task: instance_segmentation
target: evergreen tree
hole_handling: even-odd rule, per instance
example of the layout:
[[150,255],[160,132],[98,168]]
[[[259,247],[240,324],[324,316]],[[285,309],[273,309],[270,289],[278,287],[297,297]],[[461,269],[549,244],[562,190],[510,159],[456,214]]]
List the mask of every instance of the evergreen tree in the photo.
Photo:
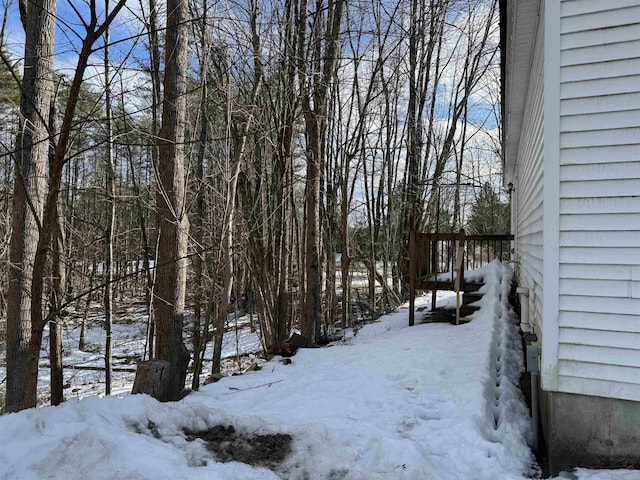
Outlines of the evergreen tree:
[[490,234],[508,234],[510,231],[510,204],[501,200],[497,192],[495,192],[491,184],[485,183],[475,203],[472,207],[470,216],[465,229],[467,234],[473,235]]

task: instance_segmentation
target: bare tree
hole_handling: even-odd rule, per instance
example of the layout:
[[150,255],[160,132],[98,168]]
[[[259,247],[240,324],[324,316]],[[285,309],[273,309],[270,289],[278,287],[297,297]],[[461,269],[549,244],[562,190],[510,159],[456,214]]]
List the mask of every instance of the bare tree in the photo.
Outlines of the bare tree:
[[184,148],[186,117],[188,26],[188,4],[186,0],[167,0],[167,14],[165,56],[164,97],[161,128],[158,140],[159,154],[156,202],[157,206],[158,248],[154,307],[156,327],[156,359],[166,362],[166,370],[150,393],[159,400],[166,401],[176,400],[184,387],[189,354],[183,342],[183,334],[187,265],[186,257],[189,225],[186,208],[185,193]]
[[10,249],[10,259],[11,265],[7,303],[7,379],[6,412],[17,411],[30,406],[35,402],[35,393],[31,394],[27,388],[27,378],[35,373],[29,370],[29,343],[31,339],[31,284],[39,232],[41,228],[45,194],[45,177],[44,172],[49,149],[48,138],[48,116],[53,88],[52,68],[56,7],[56,0],[20,1],[21,18],[25,33],[24,75],[21,89],[19,134],[16,141],[15,162],[16,160],[12,213],[12,233]]
[[[110,37],[110,28],[107,24],[104,34],[105,47],[104,52],[105,105],[106,150],[105,154],[106,165],[105,182],[107,198],[107,203],[106,207],[107,219],[105,231],[105,285],[104,302],[106,339],[105,344],[105,395],[111,395],[112,369],[112,335],[113,313],[114,250],[115,200],[115,190],[114,186],[115,174],[113,147],[112,102],[109,47]],[[109,13],[109,0],[105,0],[105,11]]]
[[[339,53],[343,6],[344,0],[328,0],[327,5],[321,0],[315,2],[313,10],[307,12],[306,1],[301,0],[299,5],[298,38],[301,45],[305,45],[309,56],[306,62],[302,56],[299,57],[299,71],[304,73],[300,79],[300,96],[305,125],[306,140],[305,227],[304,235],[305,243],[305,282],[304,313],[301,325],[301,333],[313,343],[320,333],[321,317],[322,276],[321,265],[321,182],[326,150],[326,133],[330,86],[336,74]],[[305,37],[308,12],[311,18],[308,38]]]
[[[49,305],[48,314],[44,317],[42,301],[44,292],[44,282],[46,274],[46,261],[49,250],[58,248],[58,242],[52,243],[57,230],[63,230],[64,226],[60,225],[59,200],[63,168],[67,159],[67,154],[75,111],[78,102],[83,79],[94,44],[104,33],[105,29],[115,18],[124,5],[126,0],[120,0],[113,10],[109,13],[103,23],[99,25],[95,2],[92,2],[89,22],[84,24],[86,32],[82,45],[60,127],[60,134],[55,140],[55,149],[49,160],[49,186],[33,265],[33,278],[31,284],[31,327],[32,333],[29,345],[28,372],[25,389],[25,407],[32,407],[36,405],[36,400],[39,356],[44,328],[47,322],[54,320],[60,313],[63,300],[61,291],[54,295],[53,302]],[[53,272],[61,272],[64,267],[61,257],[61,252],[55,252],[53,258],[59,265],[53,265]]]

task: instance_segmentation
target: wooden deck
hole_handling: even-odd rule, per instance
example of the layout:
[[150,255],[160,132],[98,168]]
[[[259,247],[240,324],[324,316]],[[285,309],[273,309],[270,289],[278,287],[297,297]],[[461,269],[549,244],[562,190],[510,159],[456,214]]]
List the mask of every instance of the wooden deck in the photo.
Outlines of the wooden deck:
[[479,268],[498,258],[502,261],[507,260],[510,255],[510,247],[507,243],[514,239],[513,235],[468,235],[462,230],[458,233],[424,233],[413,230],[410,232],[409,247],[409,289],[410,297],[409,326],[414,325],[415,319],[415,298],[417,291],[434,291],[433,301],[438,290],[448,290],[456,292],[457,303],[456,312],[457,324],[460,319],[460,292],[477,290],[477,284],[465,282],[465,270]]

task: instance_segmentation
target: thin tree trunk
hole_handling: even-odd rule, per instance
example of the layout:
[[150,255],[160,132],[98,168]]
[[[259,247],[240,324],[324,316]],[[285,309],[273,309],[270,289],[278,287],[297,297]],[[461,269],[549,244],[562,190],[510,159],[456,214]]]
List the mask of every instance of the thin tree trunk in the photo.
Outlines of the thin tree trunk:
[[[320,69],[321,73],[316,83],[309,86],[305,83],[302,87],[302,109],[305,121],[307,169],[305,183],[305,219],[304,230],[305,252],[305,275],[304,314],[301,326],[302,335],[308,338],[313,343],[317,338],[320,326],[322,289],[321,284],[321,198],[320,191],[324,159],[329,87],[336,74],[340,31],[344,0],[329,1],[326,15],[325,50],[321,51],[322,38],[317,37],[322,33],[322,14],[318,13],[313,25],[309,43],[312,47],[313,55],[309,65],[305,65],[301,59],[300,71]],[[298,23],[298,35],[301,45],[306,22],[304,2],[301,2]],[[313,72],[312,77],[318,75]]]
[[93,293],[94,279],[97,266],[95,259],[92,264],[91,270],[89,274],[89,283],[88,288],[89,292],[86,297],[86,299],[81,326],[78,349],[81,351],[85,351],[86,345],[86,338],[87,320],[88,314],[90,307],[91,302],[93,298]]
[[[105,239],[105,293],[104,298],[105,320],[105,332],[106,336],[105,347],[105,395],[111,395],[112,371],[112,335],[113,313],[114,246],[113,242],[115,218],[115,193],[114,184],[115,172],[113,148],[112,109],[111,86],[109,55],[110,30],[107,25],[104,36],[105,45],[104,57],[106,136],[106,191],[107,197]],[[109,0],[105,0],[105,11],[109,13]]]
[[[65,249],[65,224],[63,203],[60,197],[57,203],[55,223],[52,244],[52,288],[49,309],[55,314],[49,316],[50,364],[51,405],[58,405],[64,401],[62,350],[62,320],[59,314],[61,306],[64,301],[66,277],[66,266],[63,260]],[[55,106],[57,94],[53,97],[49,117],[50,131],[52,135],[57,135],[57,114]],[[55,149],[51,146],[49,151],[51,156],[55,155]]]
[[[222,284],[221,299],[215,326],[216,335],[212,363],[212,373],[219,373],[221,366],[221,359],[222,343],[225,327],[233,286],[233,231],[235,223],[237,187],[241,164],[245,152],[248,133],[253,124],[254,114],[250,113],[240,131],[240,136],[235,141],[235,151],[229,167],[229,178],[227,189],[226,202],[221,245]],[[257,5],[252,2],[251,21],[254,66],[255,64],[254,83],[250,97],[252,105],[260,93],[263,79],[260,55],[260,45],[257,33]],[[231,121],[231,85],[228,81],[229,89],[227,107],[227,112],[228,121]],[[231,153],[229,148],[227,159]]]
[[[201,47],[202,51],[200,62],[200,124],[199,141],[196,165],[196,196],[195,201],[196,213],[194,219],[193,239],[197,250],[202,249],[205,212],[204,177],[204,166],[206,150],[206,143],[209,126],[207,111],[208,85],[208,77],[207,73],[209,45],[207,18],[207,9],[206,4],[203,9],[201,28]],[[204,258],[204,252],[198,252],[194,258],[194,322],[192,335],[194,360],[194,375],[192,381],[192,389],[197,390],[199,386],[199,375],[202,368],[200,351],[206,343],[206,336],[208,332],[204,330],[204,338],[202,334],[203,286]]]
[[[151,147],[151,158],[154,171],[158,168],[159,150],[159,143],[158,139],[161,98],[160,54],[158,29],[158,10],[156,0],[149,0],[149,8],[150,12],[148,28],[151,70],[152,96],[152,119],[151,132],[156,141]],[[145,259],[147,275],[147,307],[148,315],[147,348],[148,358],[155,358],[155,317],[153,309],[153,293],[155,286],[156,271],[152,274],[149,265],[149,249],[150,241],[147,236],[144,216],[139,214],[145,249]],[[157,263],[157,248],[158,240],[157,235],[155,239],[156,250],[155,259]]]

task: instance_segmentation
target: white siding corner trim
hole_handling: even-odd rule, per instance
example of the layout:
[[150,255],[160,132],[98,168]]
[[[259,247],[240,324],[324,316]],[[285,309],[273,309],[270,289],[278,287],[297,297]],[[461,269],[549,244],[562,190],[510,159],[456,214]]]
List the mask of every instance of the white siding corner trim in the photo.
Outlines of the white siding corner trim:
[[541,373],[542,386],[546,390],[557,390],[558,386],[559,309],[559,262],[560,180],[560,47],[560,3],[556,0],[545,0],[544,6],[544,158],[543,169],[544,173],[543,186],[544,190],[543,221],[543,311]]

